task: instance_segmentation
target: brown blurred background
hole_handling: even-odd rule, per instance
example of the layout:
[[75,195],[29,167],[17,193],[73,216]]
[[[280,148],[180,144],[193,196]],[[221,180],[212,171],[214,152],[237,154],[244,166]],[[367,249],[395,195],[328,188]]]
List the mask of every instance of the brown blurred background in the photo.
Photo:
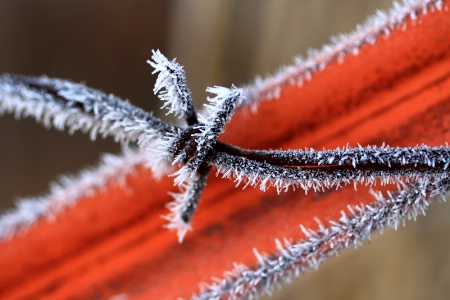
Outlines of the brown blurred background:
[[[114,1],[0,0],[0,73],[6,72],[33,75],[45,75],[84,82],[90,86],[118,95],[147,110],[157,110],[160,104],[151,91],[155,78],[145,61],[149,58],[151,49],[159,49],[170,58],[175,57],[185,67],[188,82],[199,107],[206,97],[205,86],[249,83],[255,75],[273,72],[281,65],[290,63],[293,56],[299,54],[305,55],[308,48],[317,48],[328,42],[331,35],[351,30],[376,10],[390,8],[391,0],[276,0],[252,0]],[[446,299],[450,292],[450,265],[449,204],[434,204],[427,216],[397,232],[387,230],[383,236],[374,238],[372,243],[357,251],[349,250],[336,259],[331,259],[317,271],[305,276],[295,284],[287,286],[274,295],[272,299]],[[82,134],[73,135],[45,129],[31,120],[15,121],[11,115],[0,117],[0,209],[12,208],[13,199],[47,192],[49,181],[54,180],[58,174],[74,172],[96,162],[100,152],[118,152],[119,147],[109,139],[92,142]]]

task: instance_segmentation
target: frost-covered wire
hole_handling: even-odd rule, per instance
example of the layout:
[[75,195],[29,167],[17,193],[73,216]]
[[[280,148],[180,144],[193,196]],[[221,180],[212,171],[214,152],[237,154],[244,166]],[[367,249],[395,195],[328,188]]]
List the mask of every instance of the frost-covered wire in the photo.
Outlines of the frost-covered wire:
[[365,147],[358,145],[358,147],[345,147],[320,151],[310,148],[302,150],[256,150],[242,149],[231,145],[223,144],[219,144],[217,149],[236,156],[244,156],[257,161],[269,163],[274,165],[291,166],[316,166],[351,165],[355,168],[362,165],[379,164],[389,167],[396,165],[424,165],[441,168],[446,171],[450,163],[450,147],[446,146],[432,147],[425,145],[418,145],[414,147],[392,147],[384,145],[380,146],[373,146],[369,145]]
[[[222,152],[218,152],[211,156],[211,164],[217,168],[217,174],[221,174],[222,178],[229,178],[234,180],[239,185],[244,182],[246,186],[251,186],[258,187],[264,191],[271,186],[275,187],[278,192],[286,191],[291,187],[295,188],[299,187],[308,192],[311,188],[315,191],[321,191],[331,188],[339,188],[353,182],[356,188],[356,183],[362,183],[370,186],[378,181],[383,185],[397,182],[401,180],[411,181],[421,179],[422,177],[439,176],[447,174],[447,162],[450,158],[447,155],[445,164],[436,164],[433,160],[422,159],[426,163],[414,165],[410,164],[393,165],[390,161],[386,161],[382,164],[356,165],[358,164],[345,166],[339,165],[325,166],[325,167],[313,165],[298,167],[275,165],[246,158],[246,157],[230,155]],[[444,153],[448,153],[448,148],[442,148]],[[364,148],[359,150],[364,153]]]
[[270,256],[265,256],[254,250],[257,261],[256,267],[249,268],[241,264],[235,264],[234,269],[225,273],[223,279],[214,279],[212,284],[202,284],[200,293],[191,298],[192,300],[247,299],[253,299],[264,293],[268,293],[281,284],[289,281],[293,276],[297,277],[308,269],[315,269],[330,256],[336,256],[339,251],[352,246],[357,247],[370,238],[372,232],[379,231],[386,227],[391,227],[395,229],[407,219],[416,219],[418,215],[423,215],[430,202],[437,199],[445,200],[450,190],[450,179],[446,177],[438,179],[431,178],[420,182],[415,182],[407,185],[401,184],[396,192],[384,194],[374,192],[376,201],[369,205],[352,207],[348,207],[348,212],[342,212],[341,218],[326,225],[322,224],[319,220],[319,230],[313,230],[300,226],[306,237],[296,243],[276,241],[278,252]]
[[70,133],[81,131],[90,135],[91,139],[95,139],[99,134],[103,137],[113,136],[115,140],[124,144],[135,142],[142,147],[146,147],[169,131],[173,127],[139,108],[132,105],[111,94],[106,94],[97,90],[89,88],[82,84],[73,83],[69,81],[51,78],[45,76],[37,77],[31,77],[5,74],[0,76],[0,114],[11,113],[17,118],[26,117],[33,117],[47,128],[52,127],[62,131],[66,126]]

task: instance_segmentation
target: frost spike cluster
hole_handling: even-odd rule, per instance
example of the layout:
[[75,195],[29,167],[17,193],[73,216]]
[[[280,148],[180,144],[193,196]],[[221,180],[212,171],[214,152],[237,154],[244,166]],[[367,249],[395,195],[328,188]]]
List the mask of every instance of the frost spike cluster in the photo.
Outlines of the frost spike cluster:
[[[207,88],[208,92],[216,94],[214,98],[207,98],[210,104],[205,104],[208,116],[199,114],[199,124],[194,126],[191,135],[191,141],[185,146],[178,150],[179,154],[174,160],[174,163],[186,163],[176,174],[175,183],[181,184],[193,176],[199,168],[205,161],[205,159],[210,153],[217,141],[218,136],[223,132],[224,127],[230,119],[239,103],[242,98],[242,91],[235,87],[229,88],[215,86],[214,88]],[[173,140],[172,145],[180,144],[180,140],[187,138],[183,136]],[[189,152],[195,153],[189,157]]]
[[223,132],[225,126],[231,118],[235,110],[243,98],[241,89],[239,89],[234,86],[230,89],[223,87],[216,86],[207,88],[206,91],[216,95],[214,98],[207,97],[209,104],[205,104],[208,115],[199,114],[199,120],[200,124],[195,128],[200,132],[194,134],[197,150],[195,156],[189,161],[188,166],[191,171],[197,170],[200,165],[211,150],[217,141],[218,136]]
[[168,108],[167,114],[173,114],[181,119],[187,119],[189,125],[197,122],[196,114],[194,108],[190,91],[187,85],[186,80],[185,73],[182,66],[176,62],[176,58],[170,61],[158,50],[153,50],[151,60],[146,61],[155,69],[152,74],[159,73],[153,90],[154,92],[165,104],[160,108]]

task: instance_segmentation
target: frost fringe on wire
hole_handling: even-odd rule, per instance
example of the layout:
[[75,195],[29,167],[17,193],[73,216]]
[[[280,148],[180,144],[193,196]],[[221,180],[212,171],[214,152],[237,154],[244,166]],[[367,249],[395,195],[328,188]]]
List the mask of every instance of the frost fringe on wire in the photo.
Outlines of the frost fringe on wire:
[[250,105],[255,111],[260,100],[270,100],[277,99],[283,86],[296,84],[302,86],[305,81],[311,80],[313,74],[324,69],[329,64],[336,61],[342,63],[347,56],[352,55],[358,55],[361,47],[367,44],[373,44],[379,37],[389,37],[392,30],[399,28],[404,28],[407,19],[414,22],[421,15],[428,13],[428,11],[441,10],[443,7],[442,0],[403,0],[402,3],[394,1],[393,6],[390,10],[386,12],[379,10],[363,24],[357,26],[356,30],[348,34],[341,34],[331,38],[331,43],[324,46],[319,50],[311,49],[306,58],[300,57],[295,57],[292,65],[283,67],[273,75],[268,76],[264,78],[258,76],[246,89],[246,98],[245,105]]
[[0,218],[0,240],[6,239],[11,237],[15,234],[25,230],[39,219],[42,218],[52,219],[60,212],[67,207],[74,204],[80,197],[88,196],[105,187],[110,182],[114,181],[125,184],[124,178],[140,165],[144,164],[146,159],[146,153],[140,149],[130,149],[126,148],[120,155],[104,154],[99,163],[95,168],[87,168],[81,171],[76,175],[68,175],[62,176],[55,182],[50,185],[50,192],[46,195],[36,197],[21,199],[16,203],[17,208],[3,214]]
[[438,179],[428,179],[408,185],[400,183],[397,191],[393,193],[389,192],[385,195],[373,191],[376,201],[369,205],[353,207],[349,206],[347,213],[343,211],[341,218],[337,221],[332,221],[325,226],[318,220],[318,230],[307,229],[300,226],[306,237],[300,241],[293,243],[287,240],[283,242],[276,240],[278,252],[270,256],[261,255],[255,248],[254,253],[258,262],[256,266],[251,269],[241,264],[235,264],[234,269],[225,273],[223,279],[215,279],[212,284],[202,284],[200,293],[192,297],[191,300],[248,299],[253,299],[264,293],[270,294],[275,287],[279,287],[282,283],[287,282],[309,269],[317,269],[321,263],[331,256],[336,256],[339,251],[352,246],[357,247],[369,239],[372,232],[380,231],[387,227],[397,229],[400,224],[405,223],[405,219],[416,219],[420,214],[424,215],[431,199],[437,198],[444,201],[449,194],[450,188],[450,181],[448,177]]
[[170,61],[158,51],[154,51],[150,62],[158,75],[155,91],[170,112],[186,120],[187,126],[181,127],[168,124],[146,112],[112,95],[108,95],[80,84],[46,77],[28,77],[4,74],[0,78],[0,114],[13,113],[17,117],[33,117],[45,126],[62,130],[66,127],[72,132],[79,130],[90,134],[93,140],[99,133],[102,137],[110,136],[125,145],[133,141],[147,153],[148,163],[157,175],[167,172],[167,164],[181,165],[173,175],[175,185],[179,186],[181,192],[171,194],[175,200],[167,205],[171,213],[163,217],[169,221],[167,228],[176,230],[180,243],[191,226],[191,222],[212,167],[216,168],[216,176],[233,179],[237,185],[258,187],[263,191],[272,186],[279,192],[286,191],[290,188],[300,188],[307,192],[311,189],[318,191],[332,188],[336,189],[351,184],[361,184],[372,185],[378,182],[382,184],[422,181],[432,178],[446,178],[450,162],[450,149],[448,145],[437,147],[420,146],[405,148],[379,147],[371,146],[317,151],[313,149],[280,151],[276,150],[254,150],[244,149],[218,141],[219,136],[237,108],[244,98],[244,92],[238,88],[213,87],[206,90],[217,96],[207,99],[206,114],[197,114],[194,109],[183,69],[175,60]]

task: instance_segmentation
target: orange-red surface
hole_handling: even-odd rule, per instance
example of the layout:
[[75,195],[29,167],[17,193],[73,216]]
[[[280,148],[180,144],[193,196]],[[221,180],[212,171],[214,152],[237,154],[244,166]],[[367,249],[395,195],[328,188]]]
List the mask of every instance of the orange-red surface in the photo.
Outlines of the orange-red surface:
[[[313,228],[317,227],[314,216],[325,222],[339,217],[349,204],[369,203],[374,200],[365,187],[360,187],[356,193],[352,187],[324,193],[287,192],[279,195],[272,189],[265,193],[253,188],[242,190],[229,181],[211,177],[193,221],[194,231],[188,233],[183,244],[178,244],[175,233],[162,228],[164,222],[159,216],[168,212],[163,205],[170,201],[166,191],[173,190],[172,178],[165,178],[159,182],[154,181],[148,170],[140,168],[127,177],[127,188],[123,189],[118,183],[111,183],[93,196],[82,200],[58,215],[54,221],[42,220],[26,232],[0,244],[0,299],[30,298],[62,299],[69,298],[92,299],[105,298],[124,293],[132,299],[173,299],[190,296],[198,291],[198,284],[231,269],[234,261],[251,266],[256,263],[252,248],[269,253],[274,251],[274,239],[286,237],[297,241],[304,236],[297,225]],[[359,56],[348,56],[342,64],[335,62],[311,78],[303,87],[287,86],[282,91],[280,99],[262,102],[256,114],[243,110],[235,115],[221,139],[239,146],[260,149],[313,147],[318,149],[357,144],[380,144],[384,142],[393,146],[413,146],[419,143],[442,145],[449,140],[450,90],[450,12],[430,12],[420,17],[416,24],[407,23],[406,30],[394,30],[388,38],[381,38],[373,45],[362,46]]]

